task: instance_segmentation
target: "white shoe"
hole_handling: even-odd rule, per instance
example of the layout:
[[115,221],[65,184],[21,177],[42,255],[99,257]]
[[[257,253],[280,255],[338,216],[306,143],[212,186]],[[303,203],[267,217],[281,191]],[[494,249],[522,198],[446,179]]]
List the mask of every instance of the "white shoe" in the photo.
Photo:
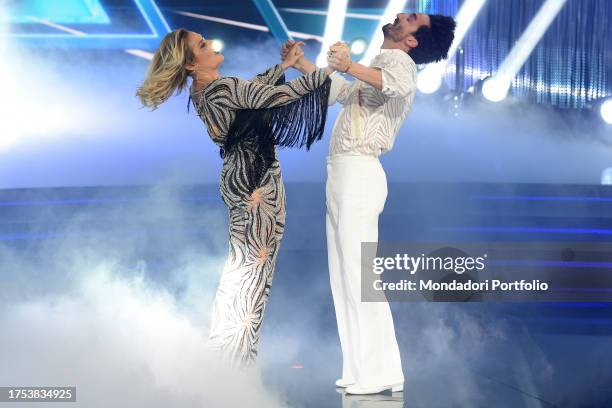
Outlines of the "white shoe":
[[361,395],[366,394],[375,394],[380,393],[389,389],[391,389],[391,392],[403,392],[403,382],[389,385],[378,386],[372,387],[362,387],[358,385],[351,385],[346,388],[346,394],[357,394]]
[[341,378],[337,380],[336,380],[335,384],[336,386],[341,388],[345,388],[354,384],[356,383],[353,381],[346,380],[342,378]]

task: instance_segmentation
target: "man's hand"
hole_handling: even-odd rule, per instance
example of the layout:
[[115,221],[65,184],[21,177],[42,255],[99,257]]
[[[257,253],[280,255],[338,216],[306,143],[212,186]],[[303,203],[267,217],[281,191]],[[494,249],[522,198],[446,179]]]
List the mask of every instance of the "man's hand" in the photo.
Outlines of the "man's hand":
[[303,51],[300,46],[305,44],[302,42],[297,42],[290,40],[284,44],[281,48],[281,57],[282,61],[281,66],[285,69],[289,67],[295,67],[296,65],[304,56]]
[[343,52],[350,55],[350,49],[349,45],[345,42],[341,41],[337,41],[339,42],[334,43],[330,48],[331,51],[332,49],[336,51]]
[[350,55],[350,49],[346,43],[342,42],[337,42],[331,46],[328,52],[327,60],[330,67],[338,71],[347,72],[352,63]]

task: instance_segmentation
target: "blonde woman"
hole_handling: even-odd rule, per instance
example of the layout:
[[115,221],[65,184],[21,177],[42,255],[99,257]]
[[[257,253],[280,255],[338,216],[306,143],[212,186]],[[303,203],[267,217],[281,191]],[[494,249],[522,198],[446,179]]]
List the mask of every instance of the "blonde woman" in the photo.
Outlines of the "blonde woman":
[[330,84],[330,68],[321,69],[284,84],[284,70],[296,63],[303,54],[298,44],[289,51],[283,61],[250,80],[222,76],[218,71],[225,57],[212,49],[212,41],[186,29],[178,29],[165,36],[155,53],[143,83],[136,93],[143,105],[155,109],[172,95],[185,89],[191,76],[190,98],[198,114],[203,121],[213,142],[220,147],[223,164],[220,180],[220,194],[229,211],[229,255],[224,268],[214,302],[211,325],[210,342],[213,347],[220,350],[232,365],[247,365],[255,361],[263,316],[268,299],[273,276],[276,257],[284,230],[285,216],[285,192],[275,146],[309,146],[323,135]]

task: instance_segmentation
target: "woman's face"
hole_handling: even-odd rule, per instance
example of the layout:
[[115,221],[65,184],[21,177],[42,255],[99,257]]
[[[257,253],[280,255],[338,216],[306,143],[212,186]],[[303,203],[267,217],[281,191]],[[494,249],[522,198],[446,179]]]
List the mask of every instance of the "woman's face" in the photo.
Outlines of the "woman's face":
[[188,69],[194,69],[196,65],[200,71],[202,68],[217,69],[224,60],[224,56],[220,53],[213,50],[212,45],[212,40],[203,38],[201,34],[189,31],[187,41],[195,57],[194,63],[187,66]]

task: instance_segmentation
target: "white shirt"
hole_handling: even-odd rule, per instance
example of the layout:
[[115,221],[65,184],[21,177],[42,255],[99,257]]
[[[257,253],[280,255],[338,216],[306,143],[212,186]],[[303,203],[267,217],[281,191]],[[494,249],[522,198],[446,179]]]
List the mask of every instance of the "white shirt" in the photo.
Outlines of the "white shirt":
[[416,92],[417,76],[417,68],[415,63],[409,55],[400,49],[381,49],[380,53],[371,61],[370,66],[380,68],[382,73],[382,91],[360,80],[349,81],[336,73],[331,76],[332,82],[328,104],[331,105],[337,101],[344,105],[338,116],[333,128],[329,152],[329,156],[344,153],[370,155],[377,157],[391,149],[401,126],[411,109]]

